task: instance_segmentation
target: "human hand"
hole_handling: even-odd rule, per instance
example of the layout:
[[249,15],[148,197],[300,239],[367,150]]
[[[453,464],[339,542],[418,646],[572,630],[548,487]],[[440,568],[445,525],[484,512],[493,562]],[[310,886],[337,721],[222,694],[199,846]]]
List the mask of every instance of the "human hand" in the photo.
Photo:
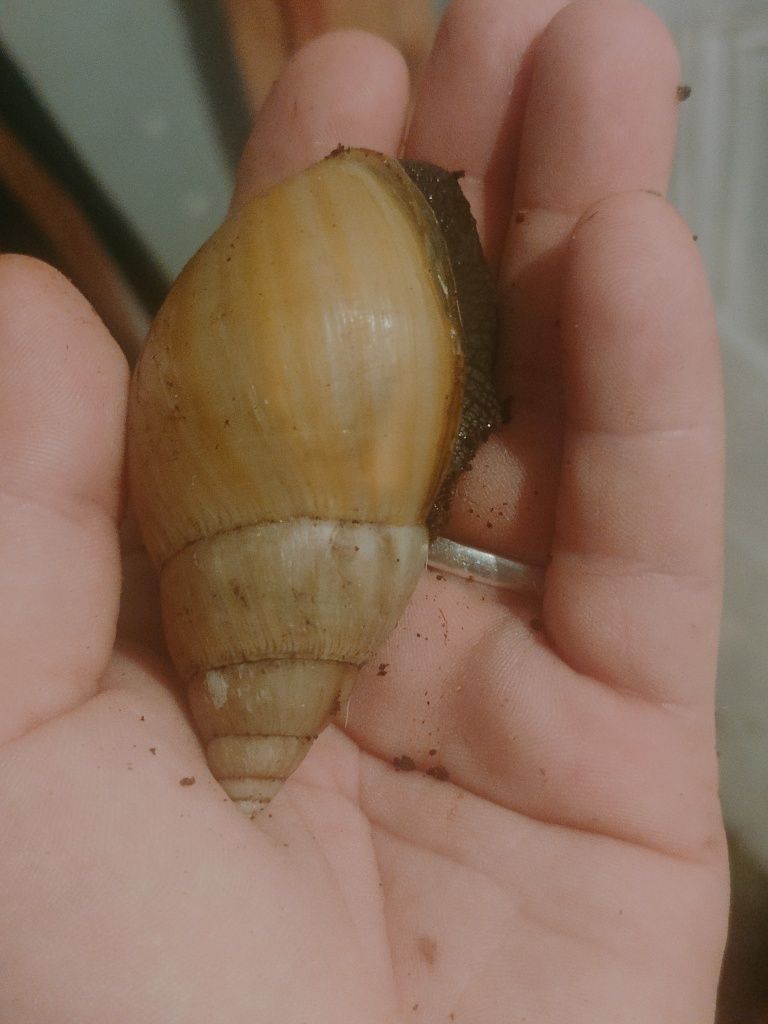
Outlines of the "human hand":
[[[245,157],[235,203],[345,143],[396,152],[405,133],[405,154],[459,169],[499,281],[503,326],[499,390],[513,396],[512,418],[477,456],[458,493],[449,532],[466,543],[548,567],[543,604],[447,576],[426,574],[395,636],[360,680],[345,718],[329,728],[268,810],[253,823],[238,815],[212,780],[164,662],[149,649],[112,645],[119,592],[118,516],[126,371],[118,352],[83,301],[47,267],[10,257],[0,263],[3,496],[0,523],[4,600],[0,807],[0,1018],[12,1024],[173,1021],[392,1024],[396,1022],[698,1024],[712,1020],[727,904],[726,854],[717,796],[712,699],[721,583],[722,416],[715,325],[706,282],[690,232],[661,197],[673,154],[679,72],[673,46],[657,21],[634,3],[580,0],[556,16],[561,0],[462,0],[448,13],[406,134],[407,84],[402,60],[382,42],[353,32],[320,39],[296,56],[267,102]],[[405,754],[417,769],[399,773],[391,762]],[[449,778],[425,774],[438,764]]]

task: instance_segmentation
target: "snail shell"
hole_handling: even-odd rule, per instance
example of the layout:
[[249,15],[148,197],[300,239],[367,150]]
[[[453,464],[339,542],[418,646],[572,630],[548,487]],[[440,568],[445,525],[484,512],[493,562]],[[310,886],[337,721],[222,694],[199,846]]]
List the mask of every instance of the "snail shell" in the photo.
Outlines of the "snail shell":
[[[132,384],[129,412],[129,471],[132,499],[147,549],[159,571],[165,636],[175,666],[187,685],[190,704],[213,774],[245,812],[258,811],[299,763],[325,722],[345,698],[359,665],[373,654],[399,618],[427,561],[428,516],[451,474],[453,453],[460,430],[466,375],[461,315],[447,241],[422,191],[398,162],[368,151],[342,150],[257,198],[223,224],[184,269],[152,326]],[[494,412],[482,415],[490,390],[481,386],[479,435],[489,430]]]

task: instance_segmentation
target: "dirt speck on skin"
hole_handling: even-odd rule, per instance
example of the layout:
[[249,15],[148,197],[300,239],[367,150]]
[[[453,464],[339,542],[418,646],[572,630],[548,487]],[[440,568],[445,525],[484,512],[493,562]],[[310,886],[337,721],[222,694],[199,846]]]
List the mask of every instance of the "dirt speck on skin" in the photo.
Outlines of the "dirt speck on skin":
[[416,769],[416,765],[413,759],[407,755],[401,755],[393,758],[393,765],[397,771],[412,771]]
[[179,780],[179,786],[191,786],[195,784],[196,780],[194,776],[189,776],[183,777]]
[[427,769],[426,774],[439,781],[449,781],[449,774],[446,768],[441,765],[435,765]]
[[692,92],[692,87],[686,84],[682,84],[677,86],[676,95],[679,102],[683,102],[689,98]]
[[156,755],[156,749],[155,747],[151,747],[150,749],[149,747],[149,752],[154,755]]
[[421,935],[418,940],[418,951],[420,956],[431,966],[435,964],[437,958],[438,946],[435,939],[427,935]]
[[380,663],[378,667],[377,676],[387,676],[387,671],[389,667],[389,663]]
[[436,755],[437,753],[437,749],[435,748],[431,748],[428,752],[428,756],[432,757]]

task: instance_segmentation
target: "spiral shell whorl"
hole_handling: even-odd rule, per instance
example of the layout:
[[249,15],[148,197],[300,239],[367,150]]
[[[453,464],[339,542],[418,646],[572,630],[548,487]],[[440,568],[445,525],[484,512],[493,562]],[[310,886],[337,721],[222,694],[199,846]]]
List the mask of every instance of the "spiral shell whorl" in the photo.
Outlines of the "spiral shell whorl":
[[213,772],[233,799],[266,800],[275,789],[274,780],[284,779],[295,769],[330,715],[346,698],[358,666],[367,660],[392,629],[426,562],[427,533],[424,527],[318,521],[304,518],[288,522],[255,524],[189,545],[166,564],[160,577],[165,628],[174,662],[189,683],[190,705]]
[[[298,766],[328,718],[347,699],[357,670],[356,666],[335,662],[293,660],[265,661],[234,665],[202,674],[191,681],[188,692],[192,711],[201,736],[206,742],[206,753],[210,769],[230,797],[246,811],[257,810],[271,799],[281,784]],[[254,732],[242,733],[244,726]]]

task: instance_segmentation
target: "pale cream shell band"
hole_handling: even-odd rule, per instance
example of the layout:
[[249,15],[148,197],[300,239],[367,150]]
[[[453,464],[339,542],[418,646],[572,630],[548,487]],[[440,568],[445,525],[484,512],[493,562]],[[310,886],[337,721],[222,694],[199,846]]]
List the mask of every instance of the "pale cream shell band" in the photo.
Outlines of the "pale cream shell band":
[[429,546],[428,565],[431,569],[488,585],[521,593],[541,594],[543,590],[544,571],[542,567],[515,561],[441,537],[432,538]]

